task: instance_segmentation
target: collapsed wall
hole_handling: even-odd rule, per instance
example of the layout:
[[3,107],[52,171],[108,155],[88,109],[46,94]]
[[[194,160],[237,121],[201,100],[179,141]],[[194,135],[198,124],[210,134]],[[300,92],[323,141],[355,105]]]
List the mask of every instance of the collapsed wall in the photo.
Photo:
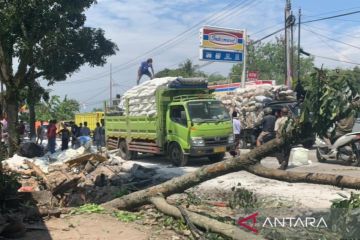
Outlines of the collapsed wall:
[[221,101],[230,112],[235,110],[240,113],[240,120],[243,128],[253,128],[256,123],[260,122],[264,115],[263,110],[265,103],[273,101],[287,101],[296,100],[296,98],[293,91],[286,86],[282,85],[277,86],[265,85],[258,85],[245,88],[239,88],[232,92],[221,93],[215,92],[216,98]]

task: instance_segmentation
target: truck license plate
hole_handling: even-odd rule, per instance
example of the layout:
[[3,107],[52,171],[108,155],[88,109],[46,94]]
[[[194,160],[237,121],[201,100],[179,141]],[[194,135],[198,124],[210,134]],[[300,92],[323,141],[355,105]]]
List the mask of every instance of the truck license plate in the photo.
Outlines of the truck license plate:
[[226,150],[226,148],[224,147],[214,147],[214,153],[225,152]]

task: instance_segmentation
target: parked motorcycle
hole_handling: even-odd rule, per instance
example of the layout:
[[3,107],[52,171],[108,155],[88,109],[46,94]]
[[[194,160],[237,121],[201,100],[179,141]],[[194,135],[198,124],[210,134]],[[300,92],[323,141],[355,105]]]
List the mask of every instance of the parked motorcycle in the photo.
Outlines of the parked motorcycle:
[[342,136],[335,140],[335,142],[331,144],[319,137],[316,137],[316,155],[319,162],[324,162],[332,160],[342,161],[348,165],[353,165],[360,166],[360,132],[353,132]]

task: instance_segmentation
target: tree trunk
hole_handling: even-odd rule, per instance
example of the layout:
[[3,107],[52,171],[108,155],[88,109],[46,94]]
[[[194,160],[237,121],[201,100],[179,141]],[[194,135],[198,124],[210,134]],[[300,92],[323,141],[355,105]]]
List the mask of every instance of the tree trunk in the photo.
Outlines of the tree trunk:
[[[194,224],[204,229],[209,230],[216,233],[219,233],[232,239],[240,240],[245,239],[263,239],[262,237],[254,234],[243,231],[237,226],[224,223],[204,216],[184,209],[190,221]],[[150,199],[151,203],[155,205],[158,210],[168,215],[178,218],[183,218],[182,214],[178,208],[167,203],[165,199],[161,197],[154,197]]]
[[14,89],[8,86],[7,86],[5,103],[6,107],[6,111],[8,119],[8,132],[9,138],[8,136],[9,142],[9,156],[11,157],[17,150],[19,141],[18,124],[18,96],[17,89]]
[[301,182],[308,183],[329,185],[336,186],[342,188],[360,189],[360,176],[359,178],[347,176],[331,174],[321,173],[315,173],[297,172],[287,171],[275,169],[266,168],[260,164],[248,166],[247,165],[246,170],[254,174],[262,177],[274,179],[289,182]]
[[201,167],[201,168],[191,173],[178,177],[172,179],[163,183],[140,191],[135,192],[103,204],[104,207],[109,208],[127,209],[137,207],[149,202],[150,198],[161,194],[166,197],[175,193],[180,193],[193,186],[213,178],[229,173],[241,170],[250,165],[254,165],[270,153],[278,148],[282,147],[284,143],[284,139],[275,139],[263,145],[254,149],[247,154],[241,156],[236,158],[229,159],[213,164]]
[[30,100],[28,104],[29,112],[29,117],[30,133],[30,139],[36,139],[36,134],[35,123],[36,119],[35,112],[35,104],[31,101]]

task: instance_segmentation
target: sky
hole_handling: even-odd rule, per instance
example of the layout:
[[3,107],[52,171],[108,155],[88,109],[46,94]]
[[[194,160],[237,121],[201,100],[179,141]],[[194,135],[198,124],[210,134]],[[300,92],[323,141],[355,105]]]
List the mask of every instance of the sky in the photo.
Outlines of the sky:
[[[105,36],[117,44],[119,50],[116,55],[109,57],[105,66],[92,68],[84,66],[65,81],[56,83],[51,88],[51,94],[76,99],[81,103],[81,111],[91,111],[95,107],[100,107],[103,101],[109,99],[110,91],[110,64],[112,69],[113,95],[120,94],[129,89],[136,84],[137,70],[141,62],[152,56],[155,73],[165,68],[175,68],[187,59],[191,59],[196,64],[202,65],[206,62],[198,61],[199,49],[199,29],[205,25],[218,26],[226,28],[245,29],[252,40],[257,40],[283,27],[285,0],[140,0],[100,0],[86,12],[87,19],[86,26],[105,29]],[[328,57],[347,62],[360,63],[360,13],[349,16],[304,24],[301,30],[301,45],[304,50],[318,56]],[[360,10],[360,0],[292,0],[292,8],[295,16],[298,17],[298,8],[302,9],[302,21],[310,20]],[[229,63],[214,63],[200,69],[208,74],[219,73],[227,76],[233,64]],[[315,57],[315,64],[319,66],[332,67],[352,68],[357,65]],[[276,35],[263,41],[274,41]],[[146,76],[141,81],[148,80]],[[294,38],[297,39],[297,30]]]

